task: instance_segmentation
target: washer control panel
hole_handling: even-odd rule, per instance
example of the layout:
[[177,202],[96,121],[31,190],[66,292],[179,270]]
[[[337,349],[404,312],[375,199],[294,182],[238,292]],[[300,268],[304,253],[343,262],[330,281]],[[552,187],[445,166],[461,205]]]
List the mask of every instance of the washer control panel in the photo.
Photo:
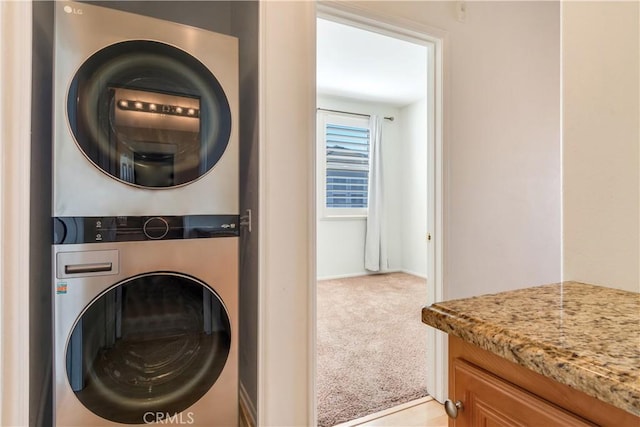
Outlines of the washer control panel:
[[168,223],[164,218],[160,217],[152,217],[145,222],[143,226],[143,231],[146,237],[152,240],[158,240],[163,238],[169,233],[170,227]]
[[232,237],[239,236],[239,215],[188,215],[186,216],[130,216],[108,217],[53,217],[53,244],[70,244],[157,240]]

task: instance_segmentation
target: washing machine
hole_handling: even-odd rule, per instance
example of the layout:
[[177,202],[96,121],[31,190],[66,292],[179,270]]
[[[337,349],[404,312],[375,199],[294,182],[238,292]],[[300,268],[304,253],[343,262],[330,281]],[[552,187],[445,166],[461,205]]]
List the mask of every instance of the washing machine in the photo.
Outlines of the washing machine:
[[53,255],[54,317],[54,426],[104,426],[156,424],[206,426],[238,426],[238,216],[190,215],[153,217],[68,217],[55,219]]
[[85,3],[58,1],[55,5],[54,66],[54,104],[53,217],[238,214],[238,40],[233,37],[183,25]]

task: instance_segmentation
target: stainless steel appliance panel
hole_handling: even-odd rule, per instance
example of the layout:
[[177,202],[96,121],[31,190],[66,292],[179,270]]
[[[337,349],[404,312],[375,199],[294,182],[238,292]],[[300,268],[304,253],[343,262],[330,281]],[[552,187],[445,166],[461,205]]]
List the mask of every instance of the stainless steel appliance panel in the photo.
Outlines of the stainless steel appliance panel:
[[[54,95],[54,147],[53,216],[82,216],[238,214],[238,40],[233,37],[179,24],[84,3],[57,2],[55,8]],[[95,76],[89,73],[83,81],[111,90],[112,105],[107,105],[108,99],[99,94],[89,96],[89,102],[80,106],[77,115],[95,109],[94,115],[111,115],[106,123],[117,140],[103,151],[117,151],[106,166],[95,166],[101,162],[82,150],[70,123],[80,119],[70,116],[67,106],[81,101],[82,87],[72,90],[77,73],[90,61],[101,55],[107,65]],[[175,69],[176,86],[159,92],[153,85],[154,73],[148,70],[147,83],[141,83],[124,68],[129,66],[133,69],[156,66],[167,68],[159,80],[163,86],[171,77],[171,70]],[[226,129],[220,136],[214,132],[224,124],[229,126],[226,145],[213,151],[196,142],[211,137],[224,139]],[[211,86],[197,76],[209,73],[219,85],[218,99],[207,92]],[[98,81],[116,75],[127,81],[112,85],[110,81]],[[176,52],[177,57],[162,57],[164,50]],[[131,56],[119,61],[117,57],[120,51]],[[134,61],[140,52],[146,53],[145,60]],[[223,123],[214,123],[228,108]],[[82,132],[96,132],[90,124]],[[145,45],[158,47],[146,52]],[[144,174],[149,169],[160,171],[152,174]]]
[[[132,278],[148,275],[174,276],[203,284],[204,294],[214,294],[222,304],[204,305],[204,317],[219,316],[223,310],[231,331],[227,357],[216,381],[198,400],[179,412],[172,409],[162,410],[161,396],[156,399],[156,407],[151,403],[147,412],[143,406],[136,408],[145,418],[138,423],[171,419],[171,423],[205,426],[222,426],[237,425],[238,401],[238,237],[212,238],[133,242],[54,245],[53,262],[77,266],[99,266],[119,259],[117,273],[97,276],[80,272],[62,277],[55,273],[53,277],[54,295],[54,370],[55,385],[54,418],[58,426],[100,426],[131,425],[131,419],[124,423],[111,421],[89,410],[78,398],[75,390],[82,387],[84,365],[69,360],[83,357],[83,351],[75,351],[73,347],[79,340],[75,331],[81,318],[86,322],[94,322],[93,326],[85,324],[84,331],[111,330],[116,337],[125,326],[115,326],[105,329],[99,325],[124,323],[128,319],[118,318],[120,312],[115,309],[105,313],[116,313],[111,320],[95,320],[96,315],[89,312],[105,295],[118,290],[119,285],[130,282]],[[163,324],[181,325],[181,318],[173,319],[166,311],[155,321],[152,313],[146,317],[147,323],[137,327],[137,333],[146,327],[164,330]],[[205,333],[218,329],[218,323],[205,322]],[[153,306],[138,305],[133,312],[154,310]],[[129,317],[128,322],[140,322],[138,314]],[[171,298],[163,297],[164,305],[171,303]],[[109,339],[100,337],[91,339],[104,341]],[[86,354],[91,344],[83,346]],[[108,406],[103,413],[110,414]],[[118,370],[110,369],[117,376]],[[139,400],[132,405],[141,405]],[[180,389],[190,386],[182,384]],[[147,286],[146,291],[154,288]],[[56,271],[62,267],[56,265]]]

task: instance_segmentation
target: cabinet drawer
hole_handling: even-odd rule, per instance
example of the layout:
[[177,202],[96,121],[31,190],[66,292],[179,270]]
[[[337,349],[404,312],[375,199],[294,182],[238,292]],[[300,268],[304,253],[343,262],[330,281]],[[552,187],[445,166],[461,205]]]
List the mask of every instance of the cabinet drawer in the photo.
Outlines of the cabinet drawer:
[[453,362],[452,374],[453,400],[462,402],[463,407],[458,416],[450,425],[457,427],[474,427],[478,426],[487,427],[541,426],[578,427],[595,425],[564,410],[492,374],[461,359],[455,358]]

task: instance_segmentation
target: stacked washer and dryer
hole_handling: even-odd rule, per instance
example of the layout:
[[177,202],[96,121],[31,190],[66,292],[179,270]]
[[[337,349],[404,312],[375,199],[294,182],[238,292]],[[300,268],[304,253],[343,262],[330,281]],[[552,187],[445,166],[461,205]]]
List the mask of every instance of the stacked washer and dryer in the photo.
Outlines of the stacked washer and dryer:
[[54,423],[59,426],[104,426],[140,424],[238,425],[238,311],[238,46],[236,38],[195,28],[84,3],[55,2],[53,219],[54,353]]

